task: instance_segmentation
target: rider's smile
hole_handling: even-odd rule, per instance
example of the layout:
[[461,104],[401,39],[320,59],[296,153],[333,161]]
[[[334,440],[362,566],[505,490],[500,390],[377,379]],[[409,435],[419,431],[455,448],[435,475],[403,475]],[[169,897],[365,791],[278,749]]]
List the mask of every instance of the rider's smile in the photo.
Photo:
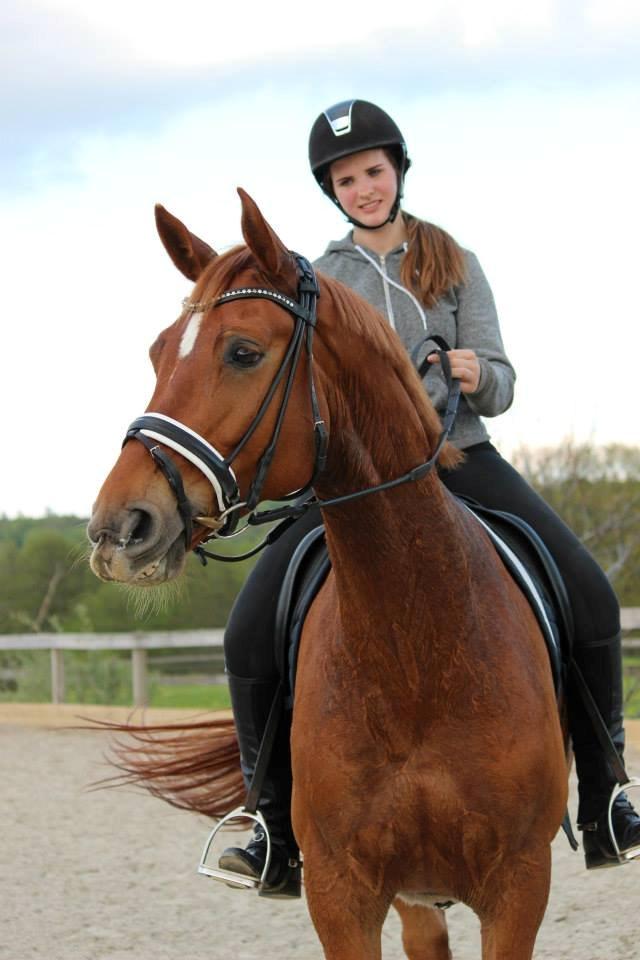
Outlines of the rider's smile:
[[345,214],[358,220],[364,219],[374,227],[378,221],[383,222],[389,215],[397,195],[397,173],[386,152],[382,148],[363,151],[335,161],[331,168],[331,177],[334,193]]

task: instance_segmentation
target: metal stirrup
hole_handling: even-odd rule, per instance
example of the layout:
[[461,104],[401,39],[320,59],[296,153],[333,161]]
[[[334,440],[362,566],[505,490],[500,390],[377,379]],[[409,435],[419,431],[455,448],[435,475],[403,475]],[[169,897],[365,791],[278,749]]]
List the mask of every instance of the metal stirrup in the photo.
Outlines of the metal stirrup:
[[613,848],[619,863],[623,864],[640,857],[640,843],[634,846],[625,851],[621,852],[614,831],[612,817],[612,813],[615,801],[620,794],[624,792],[629,788],[636,788],[640,787],[640,778],[630,778],[624,783],[618,784],[613,788],[608,809],[608,827]]
[[[197,872],[201,874],[226,883],[251,889],[260,889],[265,885],[271,861],[271,838],[264,817],[260,811],[250,812],[243,806],[235,809],[223,817],[211,831],[205,843]],[[264,830],[267,844],[265,864],[260,878],[253,878],[238,872],[210,866],[206,863],[210,848],[218,831],[226,824],[234,819],[251,819]]]
[[[198,870],[199,874],[232,884],[260,890],[266,885],[266,880],[271,862],[272,845],[269,830],[263,815],[257,808],[272,752],[283,706],[284,688],[282,680],[280,680],[271,705],[255,765],[253,776],[248,789],[244,805],[235,809],[221,819],[210,833],[204,847]],[[224,824],[235,819],[251,819],[264,830],[267,846],[265,864],[259,879],[249,877],[235,871],[230,871],[217,867],[211,867],[206,864],[208,854],[215,837]],[[297,862],[291,865],[299,866]]]

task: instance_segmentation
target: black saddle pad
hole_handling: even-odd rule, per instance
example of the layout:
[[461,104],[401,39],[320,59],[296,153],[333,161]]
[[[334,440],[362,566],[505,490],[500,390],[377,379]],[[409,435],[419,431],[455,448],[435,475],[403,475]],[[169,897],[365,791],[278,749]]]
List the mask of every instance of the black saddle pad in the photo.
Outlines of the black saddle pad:
[[[557,696],[562,690],[573,638],[573,624],[565,587],[555,562],[541,539],[526,522],[511,514],[487,509],[469,499],[458,497],[464,506],[473,513],[486,530],[505,565],[527,598],[539,623],[548,651]],[[288,689],[287,705],[292,708],[300,638],[305,617],[330,568],[323,527],[319,526],[308,533],[296,548],[281,588],[276,615],[276,653],[282,676]]]

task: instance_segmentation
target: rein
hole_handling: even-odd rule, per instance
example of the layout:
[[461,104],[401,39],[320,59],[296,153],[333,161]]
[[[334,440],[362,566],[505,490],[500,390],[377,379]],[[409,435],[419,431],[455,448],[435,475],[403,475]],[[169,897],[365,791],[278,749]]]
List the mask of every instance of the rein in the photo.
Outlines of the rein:
[[315,499],[275,509],[262,511],[249,517],[247,522],[252,525],[290,517],[297,519],[312,507],[326,508],[350,502],[377,492],[388,490],[409,482],[414,482],[426,476],[436,464],[441,451],[451,431],[456,417],[460,394],[460,381],[452,378],[450,362],[447,353],[450,348],[443,338],[436,335],[424,338],[411,353],[415,363],[416,355],[425,343],[431,341],[437,343],[440,349],[430,350],[417,368],[419,374],[422,378],[432,367],[428,362],[428,357],[434,354],[439,356],[448,391],[446,409],[442,421],[443,427],[432,455],[429,459],[401,476],[371,487],[325,500]]
[[[453,426],[460,395],[460,381],[452,378],[447,343],[439,336],[425,337],[411,354],[422,378],[431,368],[427,358],[437,352],[447,385],[448,395],[442,430],[432,455],[425,461],[399,477],[368,488],[325,500],[318,500],[307,496],[326,464],[328,436],[325,423],[320,413],[313,371],[313,336],[317,321],[316,308],[319,289],[313,268],[307,259],[294,253],[298,277],[297,302],[279,291],[256,287],[232,289],[207,302],[184,304],[191,313],[203,312],[235,300],[248,299],[264,299],[278,304],[294,317],[294,328],[284,356],[252,422],[231,454],[225,458],[207,440],[185,425],[164,414],[148,412],[134,420],[127,430],[123,445],[133,438],[146,447],[174,493],[178,511],[183,522],[186,550],[193,549],[204,565],[208,558],[235,563],[254,555],[277,538],[288,525],[312,507],[324,508],[343,504],[420,479],[432,470]],[[309,375],[309,395],[314,425],[315,457],[311,478],[303,487],[281,498],[290,502],[281,507],[256,511],[270,465],[274,456],[303,349],[306,350]],[[271,438],[260,456],[246,499],[242,500],[232,464],[256,430],[270,406],[278,387],[284,380],[284,388]],[[159,444],[167,446],[187,459],[204,475],[213,489],[219,514],[215,517],[196,517],[185,491],[179,468]],[[214,539],[227,539],[244,531],[247,526],[273,522],[282,521],[253,549],[239,556],[226,556],[205,551],[202,544]],[[211,529],[211,533],[192,548],[194,520]],[[416,359],[418,351],[429,341],[436,343],[438,349],[432,349],[418,366]],[[241,509],[248,514],[245,527],[237,530]]]

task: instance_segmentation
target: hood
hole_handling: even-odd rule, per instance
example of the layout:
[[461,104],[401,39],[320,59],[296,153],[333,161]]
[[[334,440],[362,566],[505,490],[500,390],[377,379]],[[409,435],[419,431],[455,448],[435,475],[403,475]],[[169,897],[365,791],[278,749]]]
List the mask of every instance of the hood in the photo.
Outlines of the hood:
[[[334,253],[345,254],[353,259],[362,261],[364,259],[353,240],[353,232],[349,231],[342,239],[330,242],[322,255],[327,256]],[[405,246],[402,244],[385,254],[385,260],[395,256],[402,257],[405,251]],[[364,244],[360,244],[360,246],[371,256],[379,260],[381,255],[370,249]]]

